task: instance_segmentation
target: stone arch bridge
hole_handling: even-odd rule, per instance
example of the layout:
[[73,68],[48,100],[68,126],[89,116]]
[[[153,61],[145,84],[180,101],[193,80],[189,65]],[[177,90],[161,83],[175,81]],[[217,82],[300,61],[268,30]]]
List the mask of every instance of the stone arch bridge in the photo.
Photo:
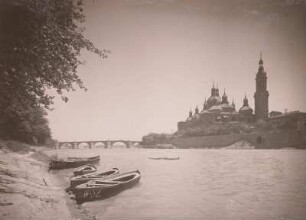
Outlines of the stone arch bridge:
[[64,148],[79,149],[80,147],[85,145],[86,147],[91,149],[100,147],[101,145],[105,148],[110,148],[116,143],[122,143],[127,147],[125,148],[130,148],[136,144],[139,144],[140,142],[141,141],[122,140],[104,140],[100,141],[72,141],[62,142],[58,142],[55,148],[59,149]]

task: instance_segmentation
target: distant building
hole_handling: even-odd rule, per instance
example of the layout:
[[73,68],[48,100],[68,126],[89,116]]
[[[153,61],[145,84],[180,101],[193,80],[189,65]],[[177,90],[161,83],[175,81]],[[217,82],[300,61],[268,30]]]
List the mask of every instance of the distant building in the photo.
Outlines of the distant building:
[[188,116],[185,121],[178,122],[178,132],[190,129],[202,129],[206,128],[210,125],[223,122],[228,123],[237,123],[241,121],[252,122],[254,121],[253,109],[248,105],[248,100],[246,95],[244,99],[243,106],[239,110],[239,112],[236,112],[234,100],[230,105],[228,101],[228,97],[224,89],[222,97],[220,97],[219,93],[219,89],[213,85],[211,89],[211,96],[204,102],[203,107],[201,111],[196,107],[193,114],[191,109]]
[[289,130],[306,131],[306,113],[297,111],[292,111],[294,112],[290,112],[272,117],[269,118],[269,122],[275,126],[277,128],[283,130]]
[[239,111],[240,117],[242,121],[251,122],[255,121],[254,120],[253,109],[249,106],[247,97],[245,96],[244,100],[243,101],[243,105],[240,109]]
[[[178,122],[178,133],[185,133],[189,131],[196,131],[197,134],[206,129],[206,130],[217,125],[231,124],[243,124],[241,123],[253,124],[259,120],[271,122],[271,124],[278,128],[282,129],[305,130],[306,126],[305,124],[306,120],[306,113],[298,112],[283,115],[281,112],[276,111],[272,111],[269,119],[269,101],[268,103],[269,94],[267,87],[267,74],[264,69],[262,57],[260,54],[259,67],[256,77],[256,90],[254,94],[255,104],[255,111],[253,114],[253,110],[249,105],[247,96],[244,97],[242,106],[237,113],[234,101],[230,104],[229,103],[225,88],[222,97],[220,97],[218,85],[213,84],[211,90],[211,94],[209,98],[204,100],[203,108],[200,112],[197,106],[193,114],[191,109],[186,120]],[[249,126],[254,128],[252,125]]]
[[269,117],[274,117],[282,115],[282,112],[278,111],[271,111],[269,115]]
[[261,120],[259,119],[266,120],[268,119],[269,110],[268,109],[268,101],[269,93],[267,90],[267,75],[264,69],[263,65],[263,61],[261,56],[260,55],[259,67],[258,72],[256,76],[256,91],[254,95],[255,101],[255,114],[256,120]]

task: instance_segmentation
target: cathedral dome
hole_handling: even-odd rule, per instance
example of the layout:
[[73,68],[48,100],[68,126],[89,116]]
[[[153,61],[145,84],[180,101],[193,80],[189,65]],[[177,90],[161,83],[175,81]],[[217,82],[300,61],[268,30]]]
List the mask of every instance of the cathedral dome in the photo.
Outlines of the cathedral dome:
[[208,98],[207,103],[208,107],[209,106],[217,105],[221,103],[221,98],[218,96],[210,96],[212,97]]
[[227,103],[224,103],[219,106],[221,107],[223,112],[235,112],[235,107]]
[[239,110],[239,114],[246,116],[249,116],[253,114],[253,110],[250,106],[249,108],[248,100],[245,94],[245,97],[243,101],[243,105]]
[[244,106],[239,109],[239,114],[241,114],[247,116],[254,114],[253,113],[253,109],[251,107],[247,106]]
[[221,112],[222,111],[222,107],[219,105],[216,105],[212,106],[210,109],[209,107],[209,112]]

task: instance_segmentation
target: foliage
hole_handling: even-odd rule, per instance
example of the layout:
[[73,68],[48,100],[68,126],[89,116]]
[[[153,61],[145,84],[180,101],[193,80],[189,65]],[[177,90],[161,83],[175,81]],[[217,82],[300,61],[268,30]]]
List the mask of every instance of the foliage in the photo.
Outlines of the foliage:
[[105,58],[107,51],[98,49],[94,47],[93,43],[83,37],[82,33],[84,29],[79,27],[79,23],[84,22],[83,9],[82,1],[66,0],[9,0],[11,1],[0,0],[1,8],[0,14],[1,24],[1,30],[0,77],[2,99],[10,100],[12,95],[20,101],[33,102],[30,104],[42,105],[47,108],[52,104],[53,97],[46,93],[47,89],[55,89],[59,95],[62,95],[63,100],[67,102],[67,98],[63,94],[64,90],[70,91],[75,89],[74,84],[83,89],[85,89],[81,80],[77,74],[77,66],[83,63],[78,58],[82,49],[84,48]]
[[1,117],[0,124],[0,133],[2,138],[7,139],[13,139],[22,141],[27,143],[38,144],[43,144],[47,139],[51,138],[51,134],[47,119],[45,118],[46,114],[46,111],[40,107],[36,108],[30,107],[26,108],[22,108],[17,104],[14,109],[10,108],[5,109],[5,117]]
[[56,90],[65,102],[69,100],[64,95],[64,91],[74,91],[76,86],[82,89],[86,90],[81,80],[77,74],[77,67],[83,63],[79,58],[82,49],[86,49],[97,54],[102,58],[106,58],[109,51],[97,49],[92,43],[84,37],[82,33],[85,30],[79,25],[85,21],[83,13],[83,4],[81,0],[7,0],[0,0],[0,112],[0,136],[6,136],[29,142],[36,142],[29,139],[30,134],[34,134],[30,139],[37,139],[38,142],[50,137],[50,131],[46,120],[42,108],[51,109],[54,97],[46,92],[51,89]]
[[172,137],[172,135],[168,134],[163,134],[165,133],[160,134],[156,133],[151,133],[145,136],[143,136],[142,140],[142,144],[145,145],[149,145],[164,144],[168,143],[169,139],[173,138]]
[[17,152],[26,153],[30,151],[31,149],[29,145],[22,143],[18,141],[9,140],[7,141],[0,140],[0,149],[6,149],[13,152]]
[[43,145],[44,143],[44,146],[52,148],[56,146],[58,142],[58,141],[53,139],[50,137],[45,139]]

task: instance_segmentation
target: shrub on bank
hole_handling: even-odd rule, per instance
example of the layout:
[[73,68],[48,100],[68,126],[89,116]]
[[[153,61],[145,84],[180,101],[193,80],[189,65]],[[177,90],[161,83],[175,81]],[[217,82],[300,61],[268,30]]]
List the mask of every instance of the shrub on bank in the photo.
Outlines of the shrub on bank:
[[170,134],[160,133],[162,134],[156,133],[150,133],[150,134],[143,136],[142,140],[142,144],[145,145],[151,145],[162,144],[166,144],[170,141],[168,140],[171,139],[172,135]]
[[11,140],[4,141],[0,140],[0,149],[5,149],[10,151],[15,152],[25,153],[31,151],[31,149],[30,145],[17,141]]
[[47,138],[45,141],[44,146],[51,148],[53,148],[57,145],[58,141],[51,138]]

